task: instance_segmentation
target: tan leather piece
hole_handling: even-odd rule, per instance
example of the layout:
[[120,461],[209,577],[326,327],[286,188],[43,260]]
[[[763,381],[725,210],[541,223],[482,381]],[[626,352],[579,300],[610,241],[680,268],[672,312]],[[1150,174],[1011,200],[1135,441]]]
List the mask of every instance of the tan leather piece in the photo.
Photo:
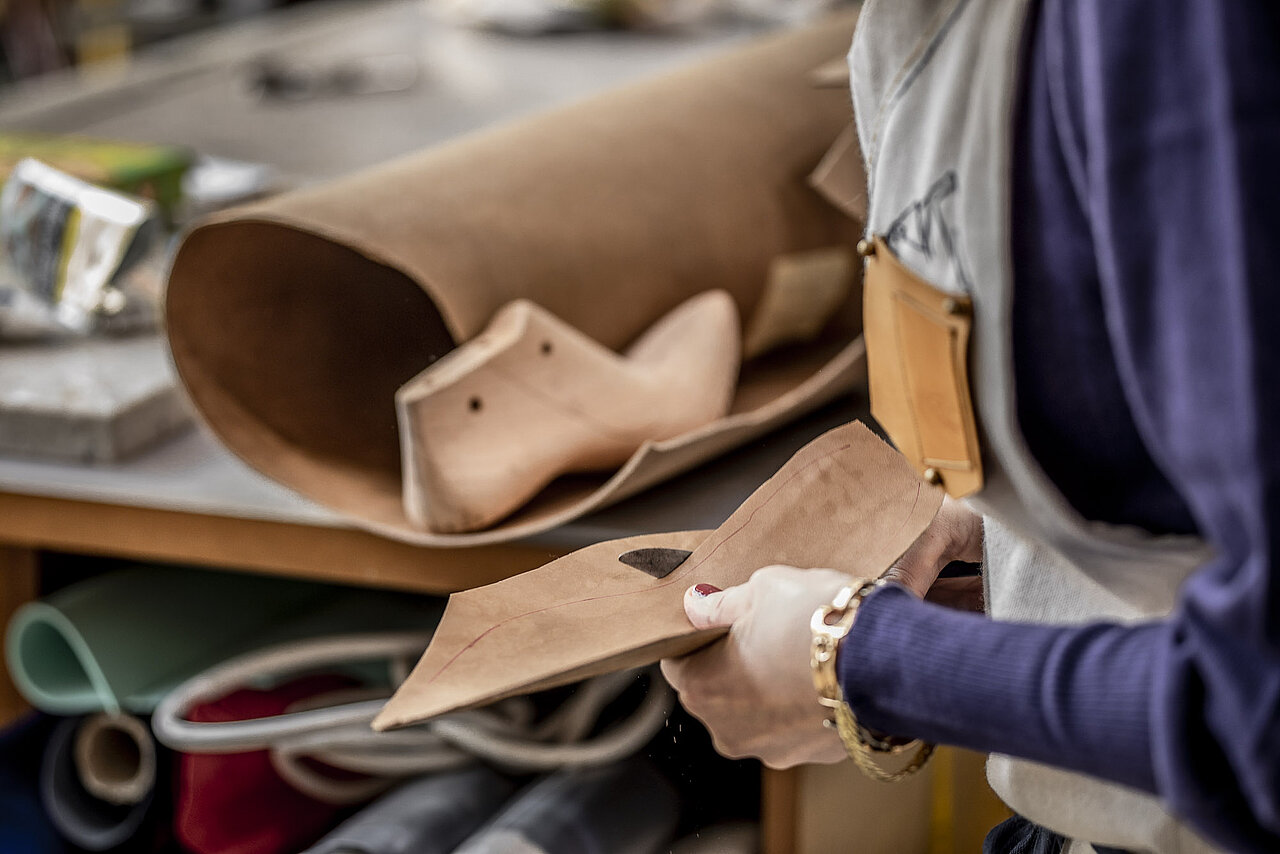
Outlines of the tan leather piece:
[[[451,596],[444,616],[426,653],[374,722],[376,730],[407,725],[451,711],[485,704],[499,698],[558,685],[601,673],[651,663],[663,657],[682,654],[717,639],[724,631],[696,631],[683,613],[683,595],[689,584],[707,582],[723,588],[744,582],[756,569],[769,564],[835,568],[859,576],[880,576],[913,542],[932,520],[942,502],[942,490],[924,484],[901,456],[857,421],[830,431],[803,448],[715,531],[654,534],[593,545],[547,565],[500,582]],[[694,552],[682,565],[660,580],[617,560],[622,553],[640,547],[685,548]]]
[[849,300],[858,272],[852,247],[837,246],[782,256],[774,260],[763,292],[743,341],[744,357],[750,359],[787,345],[808,343],[818,338],[829,322]]
[[472,531],[493,524],[527,502],[562,473],[617,469],[646,441],[663,441],[709,424],[727,414],[735,391],[741,351],[737,309],[725,291],[712,291],[687,300],[655,324],[624,355],[615,354],[527,300],[518,300],[501,309],[485,333],[458,347],[399,390],[395,399],[400,418],[406,512],[417,525],[438,532]]
[[814,86],[820,88],[838,88],[848,91],[850,87],[850,74],[848,62],[846,57],[842,56],[830,60],[815,68],[810,73],[810,78]]
[[188,234],[173,264],[165,313],[175,364],[200,414],[233,452],[272,478],[380,533],[417,544],[452,546],[502,541],[544,530],[670,477],[845,393],[861,381],[860,300],[851,298],[817,340],[744,366],[728,416],[706,427],[640,449],[616,474],[563,479],[490,530],[459,535],[418,529],[404,511],[395,391],[452,348],[480,333],[501,306],[521,297],[531,300],[605,347],[620,352],[665,314],[696,293],[721,288],[732,295],[744,325],[751,323],[775,258],[856,242],[860,227],[804,181],[850,119],[848,92],[814,88],[811,69],[847,52],[856,13],[845,12],[802,30],[776,35],[701,65],[457,141],[351,177],[221,214]]
[[972,323],[972,305],[969,297],[948,294],[929,285],[901,264],[881,238],[874,238],[875,251],[867,260],[864,282],[864,321],[867,350],[871,412],[918,472],[935,471],[946,491],[957,499],[977,492],[983,483],[978,435],[968,376],[968,347]]
[[833,205],[854,219],[861,222],[866,220],[868,203],[866,178],[855,124],[850,123],[840,134],[809,177],[809,183]]

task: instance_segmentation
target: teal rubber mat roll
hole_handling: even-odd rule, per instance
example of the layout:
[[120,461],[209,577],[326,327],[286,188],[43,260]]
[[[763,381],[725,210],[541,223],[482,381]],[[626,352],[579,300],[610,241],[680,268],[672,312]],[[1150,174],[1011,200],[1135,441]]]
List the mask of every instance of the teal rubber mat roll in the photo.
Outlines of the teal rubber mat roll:
[[79,583],[19,609],[9,623],[4,648],[8,666],[17,688],[32,706],[53,714],[76,715],[99,711],[149,714],[162,696],[182,681],[230,657],[268,645],[337,633],[407,630],[431,631],[438,621],[444,600],[393,592],[365,590],[261,576],[166,567],[137,567],[107,574]]

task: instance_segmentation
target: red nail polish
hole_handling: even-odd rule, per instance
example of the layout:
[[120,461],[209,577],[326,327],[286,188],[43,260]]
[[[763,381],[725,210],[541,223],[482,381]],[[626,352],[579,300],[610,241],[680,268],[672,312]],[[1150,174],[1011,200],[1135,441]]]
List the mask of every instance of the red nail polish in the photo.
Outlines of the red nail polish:
[[721,589],[713,585],[705,583],[699,583],[692,588],[696,594],[700,596],[707,596],[713,593],[721,592]]

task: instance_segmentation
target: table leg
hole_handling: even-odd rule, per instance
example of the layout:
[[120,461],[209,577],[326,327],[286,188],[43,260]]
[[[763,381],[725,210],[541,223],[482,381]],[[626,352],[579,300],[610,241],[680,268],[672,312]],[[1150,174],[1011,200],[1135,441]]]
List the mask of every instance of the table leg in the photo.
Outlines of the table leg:
[[[38,589],[38,558],[35,550],[21,547],[0,546],[0,632],[5,628],[16,609],[36,597]],[[28,707],[17,691],[6,669],[0,676],[0,725],[8,724],[25,712]]]
[[761,836],[762,854],[795,854],[797,847],[798,818],[797,804],[800,768],[781,770],[762,768],[761,819]]

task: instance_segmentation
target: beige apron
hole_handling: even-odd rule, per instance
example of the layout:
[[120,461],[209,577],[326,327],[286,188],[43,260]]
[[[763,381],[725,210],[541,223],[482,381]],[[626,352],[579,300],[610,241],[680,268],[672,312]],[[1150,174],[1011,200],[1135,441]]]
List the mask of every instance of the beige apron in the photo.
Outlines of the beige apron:
[[[868,229],[906,268],[947,295],[971,299],[973,337],[968,349],[972,398],[980,430],[982,487],[969,501],[986,517],[986,570],[989,612],[994,619],[1064,625],[1098,620],[1137,621],[1169,614],[1182,581],[1208,558],[1208,550],[1199,539],[1154,536],[1138,529],[1085,521],[1066,502],[1030,455],[1016,423],[1011,345],[1010,179],[1013,118],[1027,0],[872,0],[865,5],[850,55],[853,97],[869,186]],[[1135,851],[1204,852],[1214,850],[1170,815],[1155,798],[1125,787],[996,754],[988,763],[988,781],[1015,811],[1067,837]],[[912,413],[928,417],[936,407],[936,396],[918,395]],[[878,357],[868,321],[869,362],[875,390]],[[1090,851],[1090,845],[1076,841],[1070,851]],[[931,476],[949,478],[948,470],[936,469]],[[917,456],[918,469],[930,467]]]

